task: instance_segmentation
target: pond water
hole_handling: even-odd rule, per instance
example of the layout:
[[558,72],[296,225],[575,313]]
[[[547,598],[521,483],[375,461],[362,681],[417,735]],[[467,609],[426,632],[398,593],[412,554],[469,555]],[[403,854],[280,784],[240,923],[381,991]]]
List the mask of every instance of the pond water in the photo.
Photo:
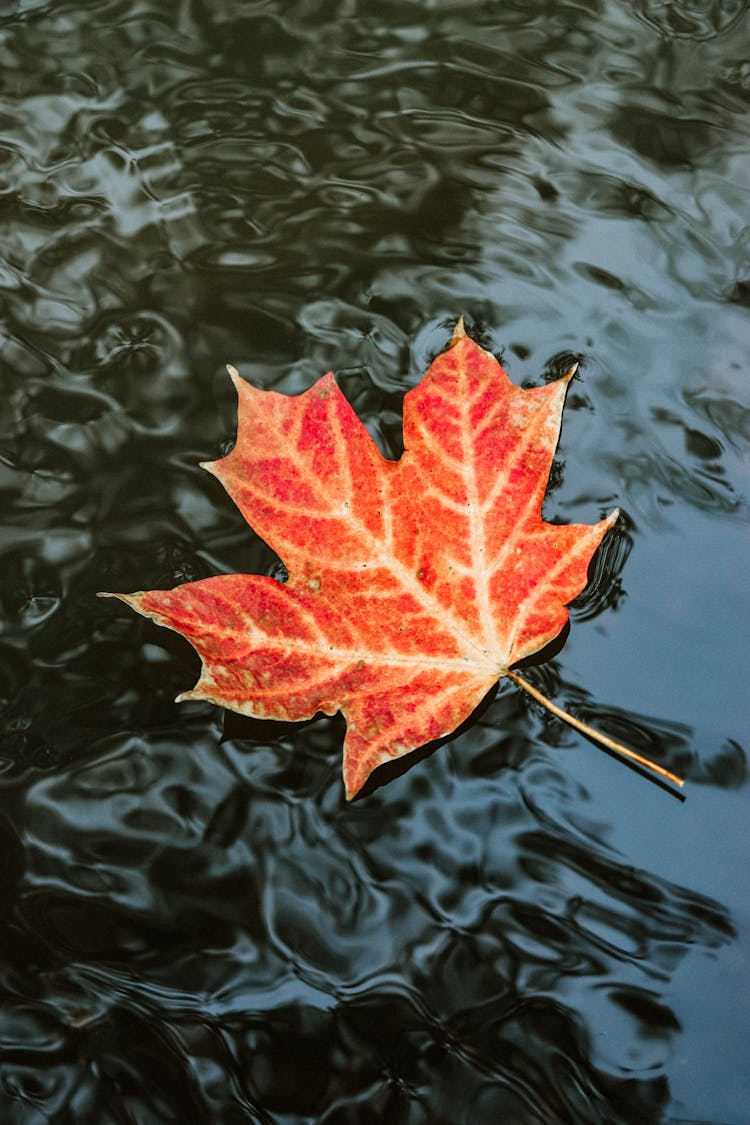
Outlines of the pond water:
[[[750,333],[750,42],[746,0],[305,1],[235,0],[6,0],[0,13],[0,348],[2,432],[1,721],[0,1119],[8,1125],[189,1123],[565,1124],[750,1121],[750,918],[747,766],[747,529]],[[562,649],[526,674],[559,703],[688,778],[682,803],[565,729],[507,682],[459,735],[359,801],[346,804],[340,777],[342,721],[321,718],[300,727],[242,721],[206,704],[172,702],[195,681],[197,660],[187,644],[94,592],[162,587],[221,572],[273,572],[277,562],[199,463],[229,449],[237,423],[227,360],[262,387],[297,393],[330,368],[386,453],[399,454],[401,398],[447,341],[458,314],[519,384],[537,382],[576,354],[584,374],[571,388],[545,515],[590,523],[617,505],[624,515],[597,558]]]

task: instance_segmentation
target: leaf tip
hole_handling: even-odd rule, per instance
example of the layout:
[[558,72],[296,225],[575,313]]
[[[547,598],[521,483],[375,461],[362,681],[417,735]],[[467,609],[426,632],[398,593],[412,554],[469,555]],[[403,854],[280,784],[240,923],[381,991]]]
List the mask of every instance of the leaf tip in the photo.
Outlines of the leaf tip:
[[342,778],[344,785],[345,798],[347,802],[352,801],[357,795],[361,789],[367,777],[362,778],[359,773],[354,767],[353,763],[345,761],[343,767],[342,774]]
[[467,334],[465,328],[463,315],[461,315],[458,320],[454,329],[450,346],[453,346],[462,339],[466,338]]
[[577,360],[569,369],[562,378],[562,381],[567,384],[571,381],[577,372],[579,368],[579,363]]
[[101,591],[96,593],[96,596],[102,598],[112,598],[117,599],[136,608],[139,600],[142,596],[140,592],[129,594],[114,592]]
[[236,367],[231,364],[226,364],[225,368],[231,379],[237,393],[240,394],[243,387],[247,390],[247,385],[246,381],[242,379]]

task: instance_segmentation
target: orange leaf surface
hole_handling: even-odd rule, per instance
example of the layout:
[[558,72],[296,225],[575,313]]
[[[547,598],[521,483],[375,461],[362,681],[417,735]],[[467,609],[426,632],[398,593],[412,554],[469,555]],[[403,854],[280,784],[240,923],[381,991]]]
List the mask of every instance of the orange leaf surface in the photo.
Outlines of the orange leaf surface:
[[295,720],[342,711],[347,723],[343,770],[347,796],[353,796],[377,766],[455,730],[512,664],[539,650],[559,633],[569,617],[565,607],[585,586],[590,558],[618,513],[594,525],[551,525],[542,519],[542,505],[569,377],[529,391],[514,386],[494,357],[465,335],[460,321],[450,348],[434,361],[420,384],[405,395],[403,413],[404,454],[397,463],[384,459],[330,374],[296,397],[258,390],[230,370],[238,395],[238,436],[231,454],[205,467],[220,480],[250,525],[282,559],[289,573],[285,584],[258,574],[220,576],[181,585],[172,590],[116,595],[143,615],[186,636],[203,660],[200,679],[181,699],[202,699],[253,717]]

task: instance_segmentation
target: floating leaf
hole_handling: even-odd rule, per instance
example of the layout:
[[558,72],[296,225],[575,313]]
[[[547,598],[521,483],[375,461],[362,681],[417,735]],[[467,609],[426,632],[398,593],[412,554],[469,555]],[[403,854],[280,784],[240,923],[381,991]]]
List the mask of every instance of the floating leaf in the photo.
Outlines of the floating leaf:
[[515,388],[496,359],[467,336],[460,321],[451,344],[403,401],[404,455],[396,462],[385,460],[329,373],[302,395],[292,397],[256,389],[229,367],[238,395],[238,439],[230,455],[204,466],[221,481],[249,524],[281,558],[289,574],[285,583],[258,574],[218,576],[159,591],[115,595],[157,623],[180,632],[192,643],[203,663],[198,684],[179,699],[203,699],[252,717],[290,721],[341,711],[347,723],[343,769],[347,795],[353,796],[376,767],[450,733],[470,714],[497,680],[506,675],[530,690],[510,666],[543,648],[569,620],[566,606],[585,586],[590,559],[618,512],[595,524],[556,525],[542,520],[542,502],[558,436],[566,388],[575,368],[554,383],[530,390]]

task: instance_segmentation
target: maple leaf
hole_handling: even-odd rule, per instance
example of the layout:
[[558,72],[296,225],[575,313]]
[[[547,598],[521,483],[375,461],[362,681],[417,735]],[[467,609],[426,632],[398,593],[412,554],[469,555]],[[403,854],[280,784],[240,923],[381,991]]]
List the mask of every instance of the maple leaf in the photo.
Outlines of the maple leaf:
[[343,773],[348,798],[356,794],[375,767],[453,731],[472,712],[495,682],[558,635],[568,619],[566,605],[585,587],[591,557],[618,513],[595,524],[556,525],[542,520],[542,504],[559,430],[566,389],[575,367],[559,381],[526,391],[513,385],[496,359],[466,335],[460,320],[450,347],[433,362],[420,384],[405,395],[403,411],[404,455],[396,462],[384,458],[329,373],[295,398],[254,388],[229,367],[238,395],[238,434],[234,449],[223,459],[204,465],[222,483],[250,525],[281,558],[289,574],[285,583],[260,575],[224,575],[184,584],[172,590],[115,595],[145,616],[186,636],[203,660],[197,686],[177,699],[202,699],[253,717],[293,721],[341,711],[346,720]]

